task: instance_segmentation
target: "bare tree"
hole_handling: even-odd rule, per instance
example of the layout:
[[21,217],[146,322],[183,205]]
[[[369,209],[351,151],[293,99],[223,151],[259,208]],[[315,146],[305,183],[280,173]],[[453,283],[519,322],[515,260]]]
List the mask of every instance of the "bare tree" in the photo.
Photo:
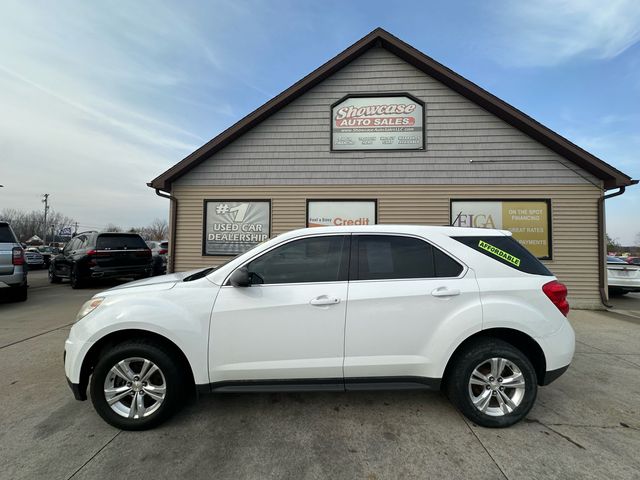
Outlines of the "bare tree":
[[44,211],[33,210],[29,212],[15,209],[3,209],[0,213],[0,219],[7,221],[11,224],[13,230],[20,241],[24,241],[37,234],[40,238],[44,238],[45,228],[50,236],[51,230],[58,231],[61,227],[73,224],[74,220],[60,212],[52,211],[48,212],[47,225],[44,224]]
[[167,221],[163,219],[157,218],[150,224],[146,228],[146,233],[150,240],[163,240],[167,239],[169,230]]
[[102,230],[105,232],[111,232],[116,233],[121,232],[124,230],[122,228],[112,223],[110,223],[106,225],[106,227]]

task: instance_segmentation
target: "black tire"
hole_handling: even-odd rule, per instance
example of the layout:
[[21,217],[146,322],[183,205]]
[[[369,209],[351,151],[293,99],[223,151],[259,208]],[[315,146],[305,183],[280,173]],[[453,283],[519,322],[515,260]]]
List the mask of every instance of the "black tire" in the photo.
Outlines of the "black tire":
[[[534,404],[537,394],[537,378],[535,370],[529,359],[519,350],[508,343],[498,339],[486,338],[477,341],[469,345],[453,359],[453,363],[448,372],[445,385],[446,393],[450,400],[468,419],[481,426],[492,428],[501,428],[510,426],[522,420],[528,413]],[[472,374],[477,367],[492,358],[506,359],[520,370],[524,383],[524,393],[519,393],[520,397],[519,403],[512,411],[495,416],[485,413],[475,406],[471,397],[472,392],[480,396],[484,388],[491,392],[492,397],[489,401],[488,410],[499,409],[498,397],[504,398],[503,394],[499,391],[493,391],[494,386],[498,390],[502,378],[494,379],[491,387],[470,385]],[[516,389],[502,388],[504,394],[515,395]],[[485,365],[490,367],[490,362]]]
[[85,283],[80,274],[77,265],[74,265],[71,270],[69,279],[71,287],[74,289],[78,289],[83,288],[84,284]]
[[23,302],[27,300],[28,296],[28,289],[27,285],[24,285],[13,289],[12,294],[12,299],[17,302]]
[[628,291],[616,288],[609,288],[609,296],[613,297],[616,296],[622,296],[628,294],[626,293],[630,293]]
[[[171,356],[162,346],[152,341],[140,340],[134,340],[119,344],[102,352],[91,378],[90,385],[90,394],[92,402],[96,411],[106,422],[115,427],[125,430],[144,430],[152,428],[164,422],[182,406],[186,397],[186,373],[180,370],[181,363]],[[166,388],[166,394],[160,406],[151,415],[140,418],[127,418],[115,412],[109,405],[105,396],[104,388],[105,382],[112,368],[121,361],[130,358],[141,358],[146,359],[157,365],[163,375]]]
[[50,283],[61,283],[61,278],[56,275],[54,270],[54,266],[50,264],[48,271],[48,278]]

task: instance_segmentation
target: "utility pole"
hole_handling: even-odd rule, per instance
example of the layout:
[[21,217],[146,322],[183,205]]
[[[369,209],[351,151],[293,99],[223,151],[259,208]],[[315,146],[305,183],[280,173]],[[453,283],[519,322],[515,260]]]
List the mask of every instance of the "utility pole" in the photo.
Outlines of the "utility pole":
[[43,242],[46,246],[47,230],[47,216],[49,208],[48,201],[49,193],[44,193],[43,196],[42,203],[44,203],[44,233],[44,237]]
[[77,233],[78,227],[78,223],[76,220],[75,225],[74,236],[77,235],[78,231]]

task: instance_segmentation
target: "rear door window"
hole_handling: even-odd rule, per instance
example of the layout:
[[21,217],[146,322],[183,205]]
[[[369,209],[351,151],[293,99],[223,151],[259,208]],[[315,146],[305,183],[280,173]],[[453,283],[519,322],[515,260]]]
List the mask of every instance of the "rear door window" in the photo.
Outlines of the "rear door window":
[[549,276],[553,275],[537,258],[511,236],[469,236],[451,237],[458,241],[494,260],[522,272],[538,275]]
[[355,240],[355,254],[351,274],[353,280],[409,279],[414,278],[457,277],[462,272],[463,266],[443,252],[424,241],[416,238],[390,235],[356,235]]
[[137,235],[109,234],[103,234],[98,237],[96,247],[99,250],[120,250],[143,249],[148,249],[147,245],[141,237]]

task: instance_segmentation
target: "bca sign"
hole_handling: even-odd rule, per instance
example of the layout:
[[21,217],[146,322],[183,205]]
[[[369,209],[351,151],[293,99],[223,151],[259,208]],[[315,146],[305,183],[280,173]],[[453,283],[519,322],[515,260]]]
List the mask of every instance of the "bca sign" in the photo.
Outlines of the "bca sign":
[[332,150],[415,150],[424,149],[424,108],[422,103],[408,96],[353,96],[345,99],[336,104],[332,108],[331,130],[332,134]]

